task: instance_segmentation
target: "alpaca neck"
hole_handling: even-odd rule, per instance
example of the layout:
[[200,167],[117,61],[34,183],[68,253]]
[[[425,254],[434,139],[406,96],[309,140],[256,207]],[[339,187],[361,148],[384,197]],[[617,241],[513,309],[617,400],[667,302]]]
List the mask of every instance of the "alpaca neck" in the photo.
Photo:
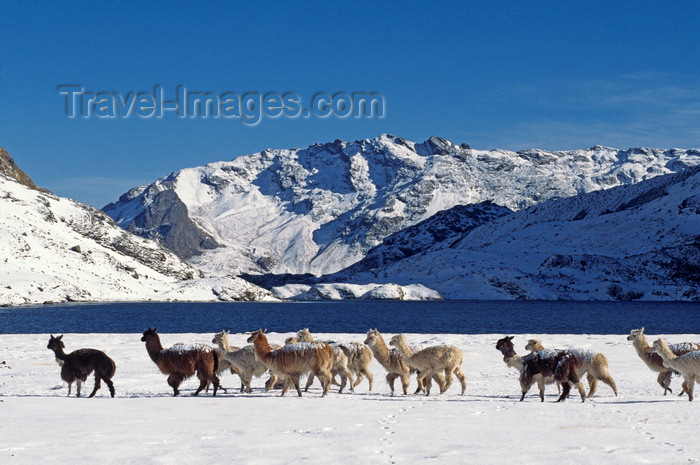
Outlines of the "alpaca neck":
[[146,342],[146,348],[149,355],[151,359],[155,362],[158,360],[160,353],[163,349],[158,335],[151,336]]
[[217,339],[221,348],[226,352],[231,352],[233,351],[229,343],[228,339],[228,335],[224,333],[220,339]]
[[264,363],[268,361],[270,357],[271,348],[265,335],[261,333],[253,340],[254,349],[256,356]]
[[500,350],[504,356],[503,359],[508,366],[513,367],[517,369],[521,369],[523,365],[521,356],[517,355],[512,345],[510,346],[504,347]]
[[412,358],[414,354],[403,337],[401,337],[396,340],[396,344],[395,345],[399,351],[405,358],[410,359]]
[[634,346],[639,356],[644,357],[650,355],[651,346],[649,346],[645,336],[640,334],[638,337],[634,338],[633,342],[633,346]]
[[667,344],[661,344],[655,347],[655,349],[657,354],[665,361],[670,361],[676,358],[676,355],[672,352]]
[[66,355],[63,349],[64,348],[59,347],[58,348],[52,349],[55,355],[55,358],[58,360],[65,361],[66,359]]
[[389,350],[386,344],[381,336],[377,334],[371,341],[370,347],[375,357],[382,365],[386,366],[389,362],[390,358],[389,354]]

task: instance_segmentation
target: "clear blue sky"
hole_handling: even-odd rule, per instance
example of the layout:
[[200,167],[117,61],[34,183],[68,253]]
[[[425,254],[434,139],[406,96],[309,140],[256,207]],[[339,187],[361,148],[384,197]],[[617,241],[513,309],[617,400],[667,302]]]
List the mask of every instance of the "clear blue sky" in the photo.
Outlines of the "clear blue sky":
[[[428,2],[286,2],[250,1],[195,4],[172,2],[95,2],[43,4],[3,1],[0,5],[0,143],[38,184],[100,208],[129,188],[182,168],[223,160],[269,148],[305,147],[316,142],[370,138],[386,132],[418,142],[435,135],[482,149],[575,149],[598,145],[700,148],[700,3],[694,1]],[[384,119],[295,118],[264,119],[258,126],[246,126],[236,119],[122,118],[109,119],[65,117],[65,98],[56,91],[60,84],[77,84],[93,92],[149,92],[157,84],[174,97],[178,84],[192,90],[216,92],[295,92],[307,100],[317,92],[375,91],[385,96],[386,112]]]

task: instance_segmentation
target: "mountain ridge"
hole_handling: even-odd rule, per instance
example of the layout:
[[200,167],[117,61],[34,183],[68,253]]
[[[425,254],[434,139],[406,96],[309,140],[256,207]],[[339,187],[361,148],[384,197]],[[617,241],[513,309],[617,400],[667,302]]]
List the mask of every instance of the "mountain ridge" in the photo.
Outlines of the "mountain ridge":
[[[162,206],[153,211],[155,198],[165,191],[173,191],[171,206],[181,202],[186,208],[189,223],[185,233],[197,239],[188,243],[189,250],[175,250],[182,255],[186,251],[191,263],[213,274],[309,273],[318,276],[337,272],[361,260],[387,237],[452,207],[490,201],[513,210],[520,210],[545,201],[638,182],[700,164],[700,150],[634,148],[621,150],[595,145],[589,149],[568,151],[523,150],[518,152],[503,150],[477,150],[436,137],[418,143],[386,134],[376,138],[346,142],[338,140],[301,149],[271,149],[225,161],[179,170],[149,184],[131,190],[103,209],[121,226],[153,239],[166,239],[159,231]],[[137,215],[155,218],[154,222],[133,226]]]

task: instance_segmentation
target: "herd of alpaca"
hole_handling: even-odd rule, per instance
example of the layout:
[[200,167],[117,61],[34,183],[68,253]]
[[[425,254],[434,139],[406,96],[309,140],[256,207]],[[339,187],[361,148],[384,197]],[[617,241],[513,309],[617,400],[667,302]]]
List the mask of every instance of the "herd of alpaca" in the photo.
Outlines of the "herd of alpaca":
[[[163,348],[157,330],[149,328],[141,335],[148,355],[162,373],[168,375],[167,381],[176,397],[180,393],[179,386],[186,379],[196,375],[200,382],[194,396],[213,383],[213,397],[221,388],[218,375],[227,370],[241,378],[241,392],[252,393],[252,378],[269,375],[264,391],[281,387],[283,397],[293,385],[299,396],[303,396],[299,378],[307,375],[306,392],[316,378],[321,382],[322,396],[328,395],[332,384],[338,385],[340,394],[347,385],[352,392],[366,376],[370,392],[373,387],[373,375],[369,367],[374,358],[387,371],[386,380],[393,397],[395,379],[400,378],[404,395],[408,393],[411,374],[415,374],[417,385],[416,394],[420,392],[430,395],[432,381],[437,382],[441,395],[450,388],[454,375],[461,383],[461,396],[466,392],[466,378],[462,370],[464,355],[459,348],[449,345],[438,345],[425,348],[410,346],[403,334],[394,335],[389,341],[390,349],[377,329],[369,329],[364,344],[356,342],[315,341],[308,329],[301,329],[282,346],[269,343],[264,329],[253,331],[246,341],[251,345],[242,348],[230,346],[227,331],[218,332],[212,340],[216,348],[203,344],[175,344],[169,348]],[[530,352],[522,357],[515,352],[512,335],[497,340],[496,346],[507,366],[518,370],[522,402],[533,384],[537,383],[540,400],[544,401],[545,384],[556,383],[560,394],[556,402],[564,401],[569,395],[573,385],[578,391],[582,401],[593,396],[600,381],[610,386],[614,394],[618,395],[617,386],[608,369],[608,360],[603,354],[577,348],[545,349],[540,340],[530,339],[524,348]],[[695,382],[700,382],[700,344],[689,342],[669,344],[663,339],[656,339],[650,347],[644,335],[644,328],[632,330],[627,338],[645,364],[658,374],[657,381],[663,389],[663,395],[670,391],[671,374],[680,374],[683,378],[681,396],[686,392],[692,402]],[[62,336],[51,336],[47,348],[53,351],[70,396],[72,383],[76,381],[79,398],[82,384],[94,370],[95,386],[89,397],[93,397],[104,382],[108,385],[111,397],[116,396],[112,379],[116,371],[116,363],[102,351],[85,348],[65,354]],[[586,374],[589,390],[587,397],[581,380]]]

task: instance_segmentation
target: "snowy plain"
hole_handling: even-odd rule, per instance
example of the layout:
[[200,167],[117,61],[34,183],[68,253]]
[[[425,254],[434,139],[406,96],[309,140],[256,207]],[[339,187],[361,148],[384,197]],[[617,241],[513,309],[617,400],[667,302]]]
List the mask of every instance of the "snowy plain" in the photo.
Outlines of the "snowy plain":
[[[544,404],[539,401],[535,386],[521,403],[517,371],[507,368],[494,344],[504,334],[407,334],[408,342],[427,345],[447,343],[457,345],[465,353],[466,396],[460,396],[457,381],[445,395],[390,395],[383,368],[374,360],[371,367],[375,379],[372,393],[365,379],[353,393],[337,394],[337,386],[323,399],[317,383],[301,399],[291,392],[281,399],[278,391],[263,392],[265,378],[255,378],[251,395],[238,393],[239,380],[228,372],[220,377],[228,392],[212,397],[211,393],[190,397],[197,385],[196,378],[183,382],[181,397],[174,398],[165,378],[149,358],[138,334],[65,334],[66,352],[87,346],[104,350],[118,364],[115,376],[116,398],[111,399],[104,384],[94,399],[67,397],[67,386],[61,380],[52,352],[46,348],[49,334],[0,335],[0,464],[35,464],[50,461],[110,464],[285,464],[298,463],[319,464],[502,463],[525,464],[686,464],[700,461],[698,402],[677,397],[681,380],[677,376],[672,380],[673,395],[663,396],[655,374],[644,365],[624,335],[515,334],[516,351],[522,355],[528,338],[537,337],[548,347],[581,347],[604,353],[610,361],[610,372],[618,385],[618,397],[602,382],[595,396],[582,404],[576,393],[563,403],[556,403],[556,387],[549,384]],[[160,334],[165,348],[175,343],[211,343],[212,334]],[[318,334],[317,339],[363,342],[364,334]],[[669,342],[700,341],[700,334],[668,335]],[[231,345],[245,345],[246,334],[229,334]],[[281,342],[292,333],[269,333],[270,342]],[[89,394],[93,381],[92,376],[82,389]]]

